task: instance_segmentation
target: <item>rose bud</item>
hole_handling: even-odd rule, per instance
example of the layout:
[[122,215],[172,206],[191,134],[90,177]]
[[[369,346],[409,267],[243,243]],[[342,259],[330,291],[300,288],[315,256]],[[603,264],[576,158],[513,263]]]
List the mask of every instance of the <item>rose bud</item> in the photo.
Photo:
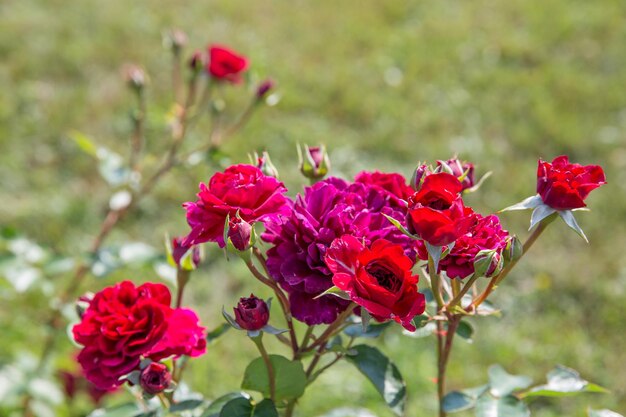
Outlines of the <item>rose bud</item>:
[[247,58],[239,55],[235,52],[227,48],[216,45],[211,45],[209,48],[209,62],[206,68],[207,72],[215,79],[219,81],[225,81],[236,84],[242,81],[242,73],[246,71],[249,65]]
[[249,298],[243,297],[241,298],[236,308],[234,308],[235,320],[240,327],[246,330],[258,330],[264,327],[269,322],[269,309],[265,301],[251,294]]
[[151,362],[146,368],[141,371],[139,382],[145,393],[152,395],[162,392],[167,389],[170,385],[172,377],[166,365],[156,362]]
[[236,215],[229,219],[227,234],[228,239],[237,250],[242,252],[247,250],[253,245],[253,229],[250,224]]
[[430,174],[430,170],[428,166],[424,164],[420,164],[415,170],[410,181],[410,185],[415,191],[419,191],[424,180],[426,176]]
[[538,161],[537,180],[537,192],[541,197],[543,203],[556,210],[569,210],[579,208],[586,207],[585,200],[591,191],[607,183],[602,167],[595,165],[590,165],[584,166],[574,163],[570,163],[567,156],[563,155],[557,157],[550,163],[540,160]]
[[145,86],[146,82],[146,77],[145,73],[142,68],[136,65],[132,64],[127,64],[122,67],[122,71],[123,77],[128,86],[133,89],[139,91]]
[[330,168],[330,161],[324,145],[317,147],[309,147],[305,144],[303,153],[298,147],[300,163],[300,170],[304,176],[312,180],[318,180],[326,176]]
[[276,168],[272,163],[269,156],[268,152],[264,151],[260,157],[255,152],[256,160],[256,167],[261,170],[264,175],[269,176],[276,178],[280,178],[278,172]]
[[274,82],[270,79],[268,79],[264,81],[257,87],[256,96],[258,100],[262,100],[273,87],[274,87]]
[[441,161],[437,161],[438,167],[442,167],[444,163],[449,169],[451,174],[459,178],[464,177],[461,181],[462,186],[462,190],[470,188],[475,185],[474,168],[474,164],[467,162],[462,162],[456,158],[452,158],[445,162]]
[[171,255],[171,262],[178,268],[185,270],[195,270],[201,261],[202,256],[200,247],[196,245],[183,245],[184,237],[176,237],[171,240],[171,245],[166,249],[170,257]]
[[188,62],[188,65],[194,74],[200,72],[203,68],[205,64],[205,57],[204,53],[198,50],[196,50],[191,56]]
[[171,48],[175,55],[179,54],[182,48],[187,44],[188,40],[186,33],[181,30],[177,29],[173,29],[166,34],[164,38],[164,43],[166,47]]

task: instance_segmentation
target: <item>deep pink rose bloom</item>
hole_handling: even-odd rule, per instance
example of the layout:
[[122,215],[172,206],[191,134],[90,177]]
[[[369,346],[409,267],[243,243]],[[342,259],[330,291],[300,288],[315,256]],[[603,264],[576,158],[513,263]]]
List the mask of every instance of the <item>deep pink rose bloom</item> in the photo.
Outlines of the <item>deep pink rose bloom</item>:
[[237,305],[234,309],[235,319],[237,323],[241,328],[254,331],[262,328],[269,322],[269,308],[265,301],[251,294],[250,297],[242,297]]
[[148,394],[155,395],[167,389],[170,385],[172,378],[168,368],[163,364],[156,362],[152,362],[146,368],[141,371],[139,380],[141,388]]
[[[190,354],[198,355],[204,352],[205,343],[203,333],[204,329],[198,326],[195,314],[190,319],[188,310],[170,308],[171,295],[167,287],[161,284],[147,283],[137,287],[131,281],[124,281],[114,286],[105,288],[94,296],[83,316],[81,322],[73,327],[73,335],[76,342],[84,346],[78,357],[86,378],[99,388],[106,390],[122,384],[120,378],[137,368],[142,358],[149,357],[161,358],[169,355]],[[186,333],[181,336],[181,331]]]
[[538,161],[537,180],[537,192],[541,197],[545,204],[557,210],[569,210],[586,206],[584,201],[591,191],[606,183],[605,175],[602,168],[597,165],[590,165],[584,166],[574,163],[570,163],[567,156],[563,155],[557,157],[550,163],[540,160]]
[[365,247],[362,241],[348,234],[342,237],[335,239],[326,253],[325,258],[326,263],[333,274],[333,283],[342,290],[348,293],[352,301],[364,308],[378,321],[395,320],[408,330],[412,331],[416,329],[411,320],[416,316],[423,313],[425,309],[425,297],[417,291],[418,275],[412,275],[413,262],[405,255],[403,247],[383,239],[374,241],[369,248]]
[[216,79],[228,81],[232,83],[239,83],[242,77],[242,73],[247,69],[249,64],[246,58],[225,47],[217,45],[213,45],[209,47],[209,62],[207,66],[207,70],[210,75]]
[[[478,253],[482,250],[494,250],[493,267],[486,271],[486,276],[490,276],[494,271],[497,264],[501,258],[503,251],[508,243],[509,233],[503,229],[497,216],[491,215],[484,217],[476,213],[474,216],[474,221],[469,231],[465,234],[460,236],[455,242],[454,246],[448,255],[439,262],[439,272],[445,271],[449,278],[465,278],[474,273],[474,262]],[[418,242],[418,255],[420,259],[427,260],[428,254],[425,247],[422,242]]]
[[453,175],[446,173],[430,174],[425,178],[420,190],[409,198],[409,207],[407,221],[409,230],[433,246],[443,246],[453,242],[468,231],[472,224],[474,212],[471,208],[465,207],[460,195],[462,188],[460,181]]
[[395,173],[384,173],[376,171],[372,172],[363,171],[356,175],[355,182],[362,183],[375,187],[382,191],[387,193],[391,196],[391,200],[399,207],[406,207],[406,204],[399,201],[400,200],[406,201],[414,192],[412,188],[407,185],[407,181],[401,174]]
[[197,195],[197,202],[188,202],[183,205],[187,212],[187,223],[193,228],[185,240],[186,245],[203,243],[208,241],[217,242],[222,248],[225,244],[223,236],[225,223],[227,216],[233,217],[237,214],[244,220],[251,224],[257,221],[263,221],[281,214],[290,213],[289,204],[283,193],[287,191],[282,182],[273,177],[264,175],[257,167],[250,165],[234,165],[221,172],[214,174],[208,184],[200,184],[200,191]]

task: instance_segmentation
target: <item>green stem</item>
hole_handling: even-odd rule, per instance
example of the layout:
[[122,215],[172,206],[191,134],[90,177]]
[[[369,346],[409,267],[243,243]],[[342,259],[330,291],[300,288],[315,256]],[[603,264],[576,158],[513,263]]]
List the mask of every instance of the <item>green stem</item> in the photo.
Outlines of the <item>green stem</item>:
[[495,288],[508,274],[516,265],[519,261],[528,251],[550,223],[552,223],[556,218],[558,214],[554,213],[540,222],[528,238],[526,242],[524,242],[521,256],[517,259],[513,260],[497,275],[493,277],[481,295],[476,299],[475,299],[470,307],[475,308],[487,299],[487,298]]
[[190,271],[181,268],[177,268],[177,290],[176,305],[175,303],[176,308],[180,308],[182,304],[183,293],[186,285],[188,283],[190,276]]
[[438,370],[437,387],[439,409],[439,417],[446,417],[446,413],[443,409],[443,399],[445,395],[445,389],[447,365],[448,363],[456,330],[460,321],[461,317],[460,315],[455,315],[453,316],[448,316],[448,327],[444,337],[443,326],[441,322],[438,322]]
[[461,302],[464,296],[472,287],[475,282],[480,276],[474,274],[465,284],[460,291],[455,295],[454,299],[449,302],[447,306],[447,310],[449,310]]
[[357,306],[355,303],[351,303],[346,310],[339,315],[335,321],[328,326],[328,327],[317,340],[305,349],[302,349],[301,352],[307,352],[312,350],[316,348],[321,345],[323,346],[336,332],[340,328],[344,322],[350,315]]
[[438,307],[438,312],[442,310],[444,303],[441,292],[440,278],[435,267],[434,259],[432,257],[430,253],[428,255],[428,272],[431,279],[431,288]]
[[267,369],[270,389],[270,399],[275,403],[275,375],[273,367],[271,361],[262,341],[262,334],[257,337],[252,338],[252,339],[260,352]]

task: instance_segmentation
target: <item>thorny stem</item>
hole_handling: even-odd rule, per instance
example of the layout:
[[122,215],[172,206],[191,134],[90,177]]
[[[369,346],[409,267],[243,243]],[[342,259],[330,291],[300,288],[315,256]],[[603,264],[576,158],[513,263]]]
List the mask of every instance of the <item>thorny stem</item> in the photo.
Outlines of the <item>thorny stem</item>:
[[275,403],[275,376],[274,369],[268,354],[263,344],[262,339],[262,332],[259,336],[252,338],[259,351],[266,366],[268,373],[269,384],[270,392],[270,399]]
[[456,295],[448,304],[446,308],[449,310],[453,308],[455,306],[460,302],[461,302],[464,296],[473,286],[473,285],[480,276],[474,274],[465,284],[460,291]]
[[449,359],[456,330],[461,319],[461,315],[448,315],[448,329],[444,332],[442,322],[437,323],[438,356],[438,366],[437,389],[439,408],[439,417],[446,417],[446,413],[443,409],[443,399],[445,395],[445,383],[447,364]]
[[474,300],[470,308],[476,308],[487,299],[487,298],[495,288],[508,274],[516,265],[520,259],[524,256],[547,227],[556,217],[556,213],[541,221],[536,227],[523,245],[522,255],[517,259],[512,261],[497,275],[492,278],[487,286],[480,296]]
[[[246,264],[248,268],[257,279],[266,285],[272,288],[278,299],[284,314],[290,335],[290,340],[294,358],[295,358],[299,350],[297,338],[290,311],[289,302],[284,292],[280,288],[276,282],[259,271],[250,259]],[[252,250],[255,257],[262,266],[266,274],[268,271],[265,259],[258,248],[254,247]]]
[[300,352],[307,352],[312,350],[319,346],[324,346],[328,339],[333,336],[337,329],[341,327],[346,319],[350,316],[357,305],[352,302],[336,319],[333,323],[331,323],[323,333],[318,337],[316,341],[306,348]]

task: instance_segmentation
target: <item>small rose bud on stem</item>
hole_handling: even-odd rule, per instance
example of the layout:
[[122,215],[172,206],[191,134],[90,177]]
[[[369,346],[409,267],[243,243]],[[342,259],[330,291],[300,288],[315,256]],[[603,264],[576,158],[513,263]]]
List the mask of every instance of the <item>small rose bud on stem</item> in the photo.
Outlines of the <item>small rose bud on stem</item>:
[[308,145],[304,145],[302,150],[298,146],[298,153],[301,173],[312,181],[316,181],[320,180],[326,176],[330,169],[330,161],[324,145],[313,147],[309,147]]

